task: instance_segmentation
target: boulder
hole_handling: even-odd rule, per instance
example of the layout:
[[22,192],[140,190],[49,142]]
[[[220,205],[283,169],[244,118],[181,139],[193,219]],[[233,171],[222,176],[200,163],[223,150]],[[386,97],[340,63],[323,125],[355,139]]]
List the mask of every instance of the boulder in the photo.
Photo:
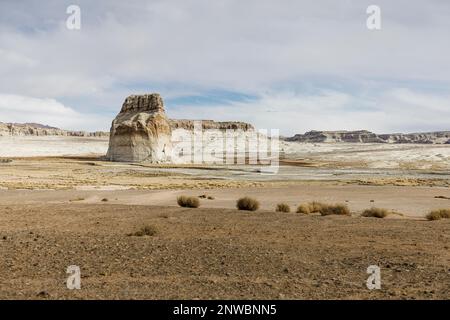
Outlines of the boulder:
[[172,134],[170,125],[165,113],[163,101],[159,94],[148,94],[144,95],[133,95],[128,97],[123,104],[121,111],[113,121],[110,132],[110,139],[108,152],[106,158],[111,161],[134,162],[145,162],[158,163],[170,161],[172,151],[171,134]]

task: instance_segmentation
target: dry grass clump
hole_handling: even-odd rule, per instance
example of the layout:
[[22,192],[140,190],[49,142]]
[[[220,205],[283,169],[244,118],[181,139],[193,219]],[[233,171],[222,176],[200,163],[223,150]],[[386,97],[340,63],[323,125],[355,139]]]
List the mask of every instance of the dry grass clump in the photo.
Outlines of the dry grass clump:
[[288,204],[284,203],[278,203],[276,207],[276,212],[282,212],[289,213],[290,211],[290,206]]
[[368,217],[383,218],[387,217],[387,216],[392,213],[389,210],[381,208],[372,207],[372,208],[364,210],[362,214],[363,217]]
[[153,226],[149,225],[145,225],[139,230],[133,233],[127,235],[130,236],[136,236],[140,237],[145,236],[153,236],[157,234],[157,229]]
[[434,210],[429,213],[426,217],[427,219],[431,221],[434,220],[446,219],[450,219],[450,209],[437,209],[439,210]]
[[244,197],[237,200],[236,205],[236,206],[239,210],[256,211],[259,207],[260,206],[259,202],[255,199],[248,197]]
[[184,207],[193,208],[197,208],[200,206],[200,202],[198,198],[196,197],[180,196],[177,198],[177,202],[179,206]]
[[297,209],[297,213],[309,214],[312,213],[320,212],[322,208],[323,208],[329,205],[320,202],[314,201],[306,203],[304,203],[299,205]]
[[320,210],[319,211],[322,216],[333,215],[351,215],[351,213],[347,205],[343,204],[335,204],[333,205],[328,205],[322,206]]
[[310,214],[311,212],[309,204],[305,203],[307,204],[301,204],[297,207],[297,211],[296,211],[297,213]]

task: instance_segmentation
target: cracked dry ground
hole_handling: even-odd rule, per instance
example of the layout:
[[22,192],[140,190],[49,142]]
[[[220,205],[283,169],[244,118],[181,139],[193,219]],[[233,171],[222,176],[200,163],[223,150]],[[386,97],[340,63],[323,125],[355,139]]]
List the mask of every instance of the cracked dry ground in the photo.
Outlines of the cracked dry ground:
[[[450,298],[450,221],[423,221],[330,216],[326,217],[260,211],[251,213],[222,209],[186,209],[174,207],[132,206],[104,204],[40,204],[28,205],[0,206],[0,299],[196,299],[230,299],[234,298],[251,299],[380,299],[400,299],[405,298],[446,299]],[[381,269],[382,289],[370,291],[366,287],[366,270],[369,265],[378,265]],[[81,290],[67,290],[65,283],[67,277],[66,268],[70,265],[78,265],[81,269]],[[128,236],[144,225],[154,226],[158,233],[153,236]]]

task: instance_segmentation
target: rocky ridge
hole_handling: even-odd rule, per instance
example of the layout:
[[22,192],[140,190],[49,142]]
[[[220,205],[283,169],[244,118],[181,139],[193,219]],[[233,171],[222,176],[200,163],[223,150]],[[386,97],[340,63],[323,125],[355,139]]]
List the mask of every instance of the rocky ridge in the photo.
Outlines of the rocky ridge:
[[294,142],[317,143],[336,143],[340,142],[355,143],[403,143],[426,144],[450,144],[450,131],[444,131],[420,133],[408,133],[378,134],[365,130],[360,130],[358,131],[310,131],[303,134],[297,134],[292,137],[284,138],[285,141]]
[[108,137],[110,132],[104,132],[100,131],[94,132],[79,131],[75,131],[65,130],[35,123],[4,123],[0,122],[0,136],[57,136],[90,137]]

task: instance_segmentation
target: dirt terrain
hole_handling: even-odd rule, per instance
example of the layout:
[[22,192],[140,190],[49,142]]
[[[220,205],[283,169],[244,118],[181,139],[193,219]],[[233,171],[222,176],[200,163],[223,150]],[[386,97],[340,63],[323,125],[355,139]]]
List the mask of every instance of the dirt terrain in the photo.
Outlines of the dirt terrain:
[[[261,211],[249,213],[228,209],[185,209],[173,207],[131,206],[104,204],[71,204],[12,205],[0,206],[0,245],[2,256],[0,263],[0,299],[34,299],[38,298],[63,299],[81,298],[168,299],[218,298],[301,299],[325,298],[374,299],[447,299],[450,295],[450,221],[425,221],[328,216],[328,217]],[[82,290],[68,290],[65,285],[66,269],[69,265],[77,265],[81,268]],[[365,271],[369,265],[377,265],[381,268],[382,290],[368,290],[365,283],[368,276]],[[154,236],[129,236],[144,225],[153,226],[157,232]]]
[[[424,218],[429,210],[450,207],[450,175],[448,169],[448,147],[398,147],[398,152],[406,155],[400,164],[389,152],[380,150],[363,152],[357,148],[317,145],[311,154],[307,149],[282,161],[277,174],[264,176],[257,166],[158,165],[106,162],[98,154],[49,157],[0,157],[0,299],[241,299],[448,299],[450,295],[450,220],[428,221]],[[280,202],[288,203],[295,212],[296,205],[309,201],[320,201],[328,203],[346,203],[353,214],[349,217],[308,215],[274,212],[275,205]],[[66,270],[71,264],[81,267],[82,290],[66,289]],[[370,290],[366,288],[367,268],[370,264],[381,267],[382,290]],[[234,210],[236,200],[244,195],[259,199],[261,209],[251,213]],[[177,206],[176,199],[178,195],[210,196],[200,199],[201,207],[197,209],[184,209]],[[374,206],[396,212],[384,219],[361,217],[361,211]],[[145,225],[157,233],[150,236],[134,236]],[[91,145],[80,144],[80,150],[90,149]]]

